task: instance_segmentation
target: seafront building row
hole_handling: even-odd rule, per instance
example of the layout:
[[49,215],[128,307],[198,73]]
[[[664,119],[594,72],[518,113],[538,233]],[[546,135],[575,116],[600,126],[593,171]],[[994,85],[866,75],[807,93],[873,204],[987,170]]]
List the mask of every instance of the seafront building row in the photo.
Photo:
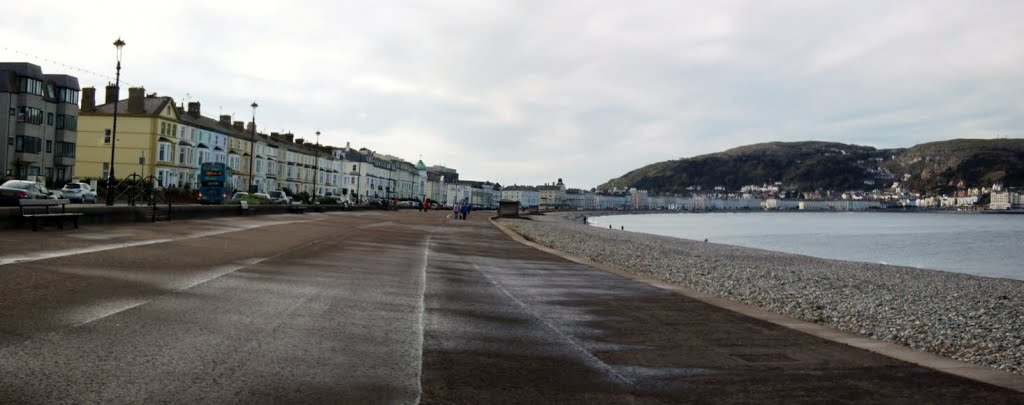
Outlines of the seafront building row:
[[119,101],[116,87],[107,86],[103,104],[95,104],[95,89],[82,89],[82,107],[80,111],[79,141],[75,175],[80,179],[104,179],[109,177],[113,114],[116,103],[118,111],[118,122],[114,174],[119,179],[134,174],[144,177],[153,176],[158,187],[196,188],[199,165],[205,162],[225,163],[231,170],[228,188],[261,192],[286,188],[295,193],[350,196],[353,200],[369,198],[413,198],[423,195],[426,166],[418,166],[395,157],[364,149],[341,148],[313,143],[288,133],[259,133],[253,122],[232,121],[230,115],[220,115],[217,120],[203,115],[200,102],[189,102],[186,109],[176,105],[172,98],[146,92],[140,87],[128,89],[128,99]]
[[[601,191],[566,188],[562,180],[538,186],[502,185],[488,181],[461,180],[456,169],[440,166],[427,166],[421,161],[414,164],[397,157],[361,148],[327,146],[287,133],[259,133],[254,116],[251,122],[233,121],[231,114],[212,118],[203,115],[198,100],[181,107],[172,98],[147,92],[141,87],[128,88],[128,99],[122,99],[115,85],[106,86],[101,104],[96,103],[96,88],[80,88],[76,77],[60,74],[44,74],[39,66],[28,63],[0,63],[0,112],[5,108],[9,113],[0,115],[5,137],[0,163],[4,168],[3,179],[31,179],[57,187],[73,180],[100,182],[110,177],[114,109],[118,112],[114,166],[115,178],[123,179],[132,175],[151,179],[158,188],[196,189],[200,163],[221,162],[232,168],[228,188],[261,192],[286,188],[294,193],[340,196],[357,203],[379,199],[427,199],[450,206],[457,202],[495,208],[500,200],[518,201],[521,206],[544,210],[567,209],[615,210],[626,209],[709,210],[823,210],[852,211],[894,206],[932,208],[974,206],[988,189],[962,190],[951,196],[908,198],[897,181],[885,195],[843,194],[841,199],[813,194],[800,199],[775,198],[781,185],[746,186],[739,194],[728,194],[717,188],[713,193],[686,197],[649,195],[646,191],[637,189]],[[995,185],[991,190],[991,209],[1022,209],[1022,195]]]
[[[158,187],[196,189],[200,164],[206,162],[223,162],[233,171],[228,186],[236,190],[266,191],[286,188],[295,193],[315,194],[344,196],[353,201],[388,198],[423,199],[428,190],[441,197],[447,197],[447,184],[428,184],[428,176],[448,184],[458,181],[457,170],[444,167],[428,167],[421,162],[414,164],[397,157],[362,148],[338,147],[318,144],[289,133],[260,133],[253,122],[232,121],[230,114],[215,119],[203,115],[199,101],[180,107],[172,98],[146,92],[142,87],[128,88],[128,99],[121,99],[119,89],[113,85],[107,85],[100,104],[96,102],[96,89],[80,88],[76,77],[65,75],[44,74],[39,66],[28,63],[0,63],[0,110],[9,112],[0,116],[5,138],[0,159],[3,179],[23,179],[44,182],[51,187],[59,187],[73,180],[98,182],[110,178],[111,152],[114,148],[114,174],[118,181],[132,175],[151,179]],[[115,106],[117,110],[116,141],[113,121]]]

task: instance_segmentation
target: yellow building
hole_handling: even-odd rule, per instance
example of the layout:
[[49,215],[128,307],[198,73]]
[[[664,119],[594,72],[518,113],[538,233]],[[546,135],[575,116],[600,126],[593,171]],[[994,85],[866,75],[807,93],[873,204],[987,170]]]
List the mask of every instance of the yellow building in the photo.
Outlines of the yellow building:
[[[146,96],[144,88],[129,88],[129,99],[117,101],[118,110],[114,175],[119,181],[134,174],[144,177],[154,176],[159,187],[196,187],[199,164],[206,162],[226,163],[233,172],[228,187],[243,191],[248,187],[252,128],[245,128],[243,122],[231,122],[231,115],[223,115],[217,120],[201,116],[198,102],[190,102],[187,110],[177,107],[171,97]],[[107,179],[109,172],[114,103],[117,98],[113,86],[108,86],[104,104],[95,106],[95,90],[90,88],[83,89],[83,104],[79,120],[78,157],[74,171],[81,179]]]
[[[119,180],[135,174],[145,177],[156,175],[158,169],[175,166],[174,147],[158,146],[158,144],[176,145],[179,121],[177,109],[171,97],[146,97],[144,88],[129,88],[129,99],[117,101],[118,108],[115,154],[114,176]],[[79,128],[75,174],[80,179],[107,179],[109,175],[112,140],[114,103],[118,98],[116,89],[112,86],[107,86],[104,105],[95,105],[95,88],[84,88],[82,96],[82,107],[79,117]]]

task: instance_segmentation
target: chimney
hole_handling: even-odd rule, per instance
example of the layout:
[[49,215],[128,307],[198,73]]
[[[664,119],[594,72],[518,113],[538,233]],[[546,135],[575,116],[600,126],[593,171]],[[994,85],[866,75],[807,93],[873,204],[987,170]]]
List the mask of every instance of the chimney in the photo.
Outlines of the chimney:
[[281,138],[285,141],[291,143],[294,141],[294,135],[290,133],[286,134],[281,135]]
[[240,121],[234,121],[233,123],[233,127],[238,130],[240,131],[244,131],[245,129],[245,127],[244,122]]
[[141,114],[145,113],[144,103],[145,97],[145,89],[142,87],[133,87],[129,89],[129,98],[127,112],[134,114]]
[[117,87],[112,84],[108,84],[106,87],[105,99],[104,103],[107,104],[113,103],[118,101],[119,97],[118,91]]
[[345,150],[347,152],[349,152],[351,150],[350,146],[350,142],[347,141],[346,143]]
[[280,140],[280,134],[276,132],[271,132],[270,137],[275,140]]
[[81,110],[86,111],[95,111],[95,95],[96,91],[95,87],[86,87],[82,89],[82,93],[81,104],[82,102]]
[[220,115],[220,117],[219,122],[224,125],[226,126],[230,126],[231,124],[231,120],[232,116],[230,115]]
[[251,132],[256,132],[254,127],[254,123],[250,121],[251,122],[246,123],[246,128],[244,129],[248,132],[253,133]]
[[188,105],[188,114],[193,117],[197,118],[200,117],[201,112],[200,107],[200,102],[189,102]]
[[300,138],[296,139],[294,139],[294,143],[300,145],[304,144],[304,139]]

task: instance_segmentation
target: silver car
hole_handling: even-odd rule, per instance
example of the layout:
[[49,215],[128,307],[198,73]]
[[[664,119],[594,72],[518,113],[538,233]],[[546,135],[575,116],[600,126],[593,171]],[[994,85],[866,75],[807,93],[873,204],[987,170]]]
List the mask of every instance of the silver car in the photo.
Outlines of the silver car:
[[89,184],[83,183],[69,183],[60,190],[64,198],[68,199],[74,202],[89,203],[97,203],[97,193]]
[[290,204],[291,200],[286,193],[280,190],[274,190],[272,191],[266,192],[273,204],[282,204],[286,205]]

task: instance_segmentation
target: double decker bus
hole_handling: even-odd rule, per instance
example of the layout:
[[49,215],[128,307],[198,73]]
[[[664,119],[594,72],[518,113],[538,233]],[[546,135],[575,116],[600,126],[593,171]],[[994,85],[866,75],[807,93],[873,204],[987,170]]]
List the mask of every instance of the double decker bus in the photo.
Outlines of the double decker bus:
[[201,204],[219,204],[228,198],[227,181],[230,175],[230,170],[225,163],[211,162],[205,162],[200,165],[200,169],[198,177],[199,187],[198,199]]

